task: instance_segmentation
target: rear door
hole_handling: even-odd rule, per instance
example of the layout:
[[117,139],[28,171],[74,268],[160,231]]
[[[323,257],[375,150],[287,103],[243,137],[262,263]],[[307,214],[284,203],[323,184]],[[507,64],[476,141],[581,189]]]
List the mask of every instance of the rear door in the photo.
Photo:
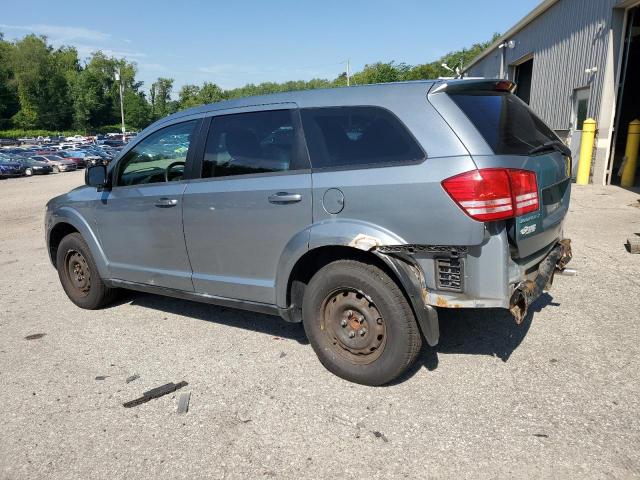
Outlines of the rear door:
[[[452,123],[470,152],[477,168],[507,168],[528,170],[536,173],[540,206],[539,210],[516,218],[507,222],[509,237],[516,249],[514,256],[523,258],[534,254],[555,242],[562,234],[562,222],[569,208],[571,158],[562,146],[558,137],[525,103],[510,92],[512,85],[508,82],[484,82],[477,84],[471,81],[458,87],[445,90],[447,96],[465,116],[464,122],[453,113]],[[442,111],[452,111],[444,105],[443,99],[433,98],[441,94],[434,94],[429,100],[440,105]],[[481,139],[473,139],[478,133]]]
[[270,304],[276,304],[275,287],[277,267],[283,252],[291,239],[306,229],[312,219],[311,174],[299,124],[299,115],[294,104],[281,104],[277,106],[264,106],[258,111],[218,115],[212,118],[198,168],[201,178],[188,184],[184,197],[184,232],[193,271],[193,284],[197,292],[223,297]]

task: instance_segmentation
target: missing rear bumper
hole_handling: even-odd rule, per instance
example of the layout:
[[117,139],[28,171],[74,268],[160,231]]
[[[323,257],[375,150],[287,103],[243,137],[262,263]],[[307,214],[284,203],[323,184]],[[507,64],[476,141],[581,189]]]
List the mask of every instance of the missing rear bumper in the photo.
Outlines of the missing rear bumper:
[[552,284],[554,276],[556,272],[562,272],[572,257],[571,244],[570,239],[563,239],[555,246],[538,266],[537,274],[534,280],[527,280],[522,282],[517,285],[510,299],[509,309],[513,316],[517,324],[521,324],[526,316],[529,306]]

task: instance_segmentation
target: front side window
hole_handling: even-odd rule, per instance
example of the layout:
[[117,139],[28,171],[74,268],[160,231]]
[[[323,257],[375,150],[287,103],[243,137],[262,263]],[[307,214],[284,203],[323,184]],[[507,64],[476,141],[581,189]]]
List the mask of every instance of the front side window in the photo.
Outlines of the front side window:
[[302,121],[311,156],[312,168],[343,167],[351,167],[420,161],[425,158],[425,154],[401,122],[391,112],[379,107],[360,106],[354,107],[311,108],[302,110]]
[[181,180],[183,177],[187,155],[197,120],[193,120],[164,128],[148,136],[127,153],[118,166],[118,179],[116,185],[123,186],[157,183]]
[[295,169],[296,135],[291,110],[275,110],[215,116],[212,121],[206,145],[201,178],[206,178],[287,171]]

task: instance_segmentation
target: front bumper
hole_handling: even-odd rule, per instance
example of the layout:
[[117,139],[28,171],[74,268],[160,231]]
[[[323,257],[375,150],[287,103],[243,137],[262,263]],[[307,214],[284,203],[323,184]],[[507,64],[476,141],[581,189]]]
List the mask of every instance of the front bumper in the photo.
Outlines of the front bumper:
[[570,239],[565,239],[558,242],[541,262],[538,267],[536,275],[533,279],[523,281],[517,285],[510,299],[509,309],[514,317],[517,324],[521,324],[527,313],[529,306],[541,295],[543,291],[549,288],[553,281],[554,276],[556,272],[564,270],[572,257],[571,243]]

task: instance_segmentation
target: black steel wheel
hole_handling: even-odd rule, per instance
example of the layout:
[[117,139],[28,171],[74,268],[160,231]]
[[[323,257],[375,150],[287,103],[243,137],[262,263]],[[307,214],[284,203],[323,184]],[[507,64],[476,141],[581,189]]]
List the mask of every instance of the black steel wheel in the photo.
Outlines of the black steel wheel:
[[336,353],[357,364],[368,364],[379,358],[383,351],[386,337],[386,326],[380,313],[373,302],[362,293],[355,290],[343,288],[329,294],[323,303],[322,314],[320,320],[322,329]]
[[100,277],[98,270],[90,250],[82,236],[78,233],[73,233],[64,237],[60,243],[56,255],[56,265],[61,283],[69,299],[79,307],[87,309],[97,309],[108,304],[115,298],[116,290],[106,286]]
[[422,344],[422,337],[411,308],[400,287],[381,269],[373,265],[352,260],[339,260],[326,265],[313,276],[305,290],[303,302],[303,322],[306,334],[321,362],[329,371],[349,381],[374,386],[389,383],[404,373],[416,359]]
[[81,297],[85,297],[89,294],[91,287],[91,271],[84,256],[80,252],[73,250],[69,250],[66,254],[65,262],[67,266],[66,271],[68,283],[75,289],[75,294]]

